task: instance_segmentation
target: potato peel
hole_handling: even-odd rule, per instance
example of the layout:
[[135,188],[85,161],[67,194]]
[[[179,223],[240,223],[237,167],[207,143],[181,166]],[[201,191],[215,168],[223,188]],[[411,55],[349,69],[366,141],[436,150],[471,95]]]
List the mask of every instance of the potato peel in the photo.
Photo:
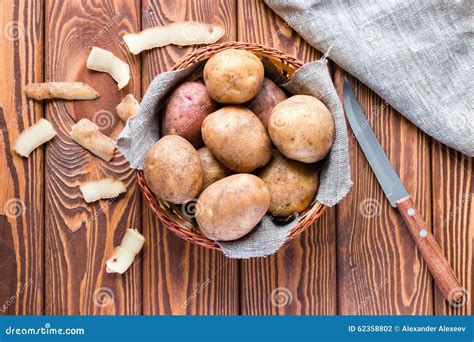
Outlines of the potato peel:
[[27,97],[37,100],[53,99],[55,98],[69,100],[91,100],[96,98],[100,95],[96,90],[87,84],[82,82],[47,82],[45,83],[30,83],[24,87],[24,92]]
[[100,132],[99,128],[96,124],[91,121],[87,119],[81,119],[78,123],[73,126],[70,133],[70,137],[76,142],[97,156],[106,161],[110,161],[113,157],[114,152],[115,148],[115,144],[114,140]]
[[114,198],[118,196],[122,193],[126,192],[126,187],[124,183],[120,181],[113,178],[106,178],[96,181],[91,181],[84,183],[80,185],[80,190],[83,196],[85,201],[88,203],[94,202],[100,199],[107,199]]
[[93,47],[89,55],[87,62],[87,68],[92,70],[109,73],[117,83],[119,89],[123,88],[129,83],[130,79],[130,69],[129,65],[116,56],[111,52],[107,50],[97,47]]
[[126,122],[129,118],[134,116],[137,114],[139,106],[139,102],[136,100],[132,94],[129,94],[124,97],[120,103],[116,108],[117,113],[121,119],[122,121]]
[[123,38],[130,52],[136,55],[145,50],[172,44],[182,46],[201,44],[207,44],[214,43],[220,39],[225,33],[225,28],[219,25],[190,21],[172,23],[164,26],[148,28],[136,34],[125,34]]
[[20,156],[24,157],[28,157],[32,151],[41,145],[53,138],[57,134],[50,122],[42,118],[32,126],[24,130],[18,137],[14,145],[14,149]]
[[111,258],[106,261],[106,273],[116,273],[123,274],[131,265],[135,257],[141,250],[145,241],[144,236],[135,229],[127,229],[126,233],[123,238],[120,245],[115,248],[114,253]]

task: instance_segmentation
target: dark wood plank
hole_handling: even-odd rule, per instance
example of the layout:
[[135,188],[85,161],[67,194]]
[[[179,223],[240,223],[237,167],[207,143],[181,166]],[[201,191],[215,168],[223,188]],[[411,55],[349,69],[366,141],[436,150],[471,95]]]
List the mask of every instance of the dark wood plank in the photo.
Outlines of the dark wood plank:
[[[278,314],[285,314],[296,315],[300,314],[313,315],[324,314],[328,315],[336,313],[337,306],[336,299],[336,259],[335,210],[331,207],[316,224],[311,227],[298,238],[286,245],[276,254],[270,257],[247,260],[241,262],[241,288],[242,314],[251,315]],[[271,46],[306,61],[312,61],[320,58],[321,54],[304,42],[300,36],[294,32],[261,1],[243,1],[238,3],[238,41],[255,42]]]
[[0,314],[33,315],[43,314],[43,290],[44,278],[43,265],[44,201],[43,190],[44,186],[43,177],[44,157],[43,148],[39,148],[26,159],[20,157],[12,151],[17,135],[26,128],[32,125],[43,116],[42,105],[26,99],[22,91],[24,85],[29,82],[41,82],[43,77],[43,29],[42,22],[44,14],[41,3],[37,1],[20,1],[7,0],[0,3],[0,26],[2,30],[0,37],[0,58],[2,62],[3,77],[0,95],[0,125],[1,129],[0,144],[0,170],[1,174],[0,191]]
[[435,295],[435,313],[441,315],[473,315],[474,311],[474,268],[473,264],[474,254],[474,160],[435,141],[432,151],[432,161],[433,175],[432,179],[433,189],[432,195],[434,219],[433,224],[435,237],[451,265],[467,294],[465,305],[457,307],[449,306],[436,288]]
[[[432,280],[410,235],[396,209],[391,208],[350,129],[350,154],[352,177],[354,184],[350,193],[338,206],[338,312],[345,315],[350,314],[360,315],[367,314],[429,314],[433,313],[432,292]],[[424,219],[431,227],[431,215],[429,138],[395,111],[364,85],[351,78],[351,83],[370,124]]]
[[[206,249],[184,242],[160,224],[144,201],[144,230],[146,239],[150,242],[146,249],[143,262],[144,272],[143,296],[144,314],[238,314],[238,261],[226,259],[221,253]],[[143,28],[167,24],[171,22],[186,20],[193,20],[224,25],[227,30],[223,40],[235,40],[235,2],[231,0],[219,1],[213,0],[193,1],[189,0],[173,1],[159,1],[143,0],[142,6]],[[196,47],[181,48],[172,46],[142,52],[143,63],[142,84],[144,92],[156,74],[168,70]]]
[[[112,2],[80,1],[59,2],[46,0],[46,47],[46,81],[85,81],[99,91],[100,97],[93,101],[64,102],[60,101],[49,102],[46,106],[46,116],[57,129],[58,135],[46,148],[46,279],[45,310],[47,314],[141,314],[141,263],[138,259],[125,275],[107,274],[105,270],[105,262],[119,243],[128,227],[141,228],[140,205],[140,195],[135,182],[135,175],[124,158],[117,151],[113,160],[107,163],[89,153],[69,138],[68,134],[72,125],[81,118],[86,117],[97,123],[103,132],[114,138],[119,133],[123,126],[115,112],[115,107],[128,91],[140,96],[140,59],[129,53],[121,38],[124,33],[138,30],[140,20],[140,1],[121,0]],[[130,65],[133,79],[126,89],[120,93],[110,75],[91,71],[85,67],[90,48],[95,45],[110,50]],[[85,203],[78,187],[81,182],[102,178],[109,176],[122,180],[127,184],[128,192],[114,201],[101,201],[90,204]]]

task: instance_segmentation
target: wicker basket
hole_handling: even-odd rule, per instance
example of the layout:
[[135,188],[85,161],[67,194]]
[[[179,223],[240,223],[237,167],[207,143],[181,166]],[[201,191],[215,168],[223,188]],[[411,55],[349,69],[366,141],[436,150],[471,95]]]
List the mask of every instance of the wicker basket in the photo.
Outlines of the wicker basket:
[[[219,245],[202,235],[196,225],[195,221],[186,214],[182,212],[181,206],[171,204],[156,198],[146,183],[142,171],[137,171],[138,183],[145,198],[153,212],[166,227],[183,239],[211,249],[220,250]],[[208,45],[189,54],[180,62],[171,69],[176,70],[185,68],[193,64],[209,58],[216,53],[229,48],[244,49],[252,52],[261,58],[265,57],[281,71],[283,75],[288,76],[292,75],[294,71],[303,65],[302,61],[277,50],[273,48],[253,43],[233,42],[224,42],[226,43]],[[317,202],[313,206],[305,210],[299,217],[299,224],[292,229],[286,241],[288,241],[296,237],[318,219],[328,207]]]

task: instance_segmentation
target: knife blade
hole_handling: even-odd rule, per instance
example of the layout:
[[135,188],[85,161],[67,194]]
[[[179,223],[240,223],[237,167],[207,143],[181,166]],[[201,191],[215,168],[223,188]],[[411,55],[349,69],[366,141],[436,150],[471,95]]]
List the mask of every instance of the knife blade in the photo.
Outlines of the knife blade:
[[408,196],[408,193],[382,148],[363,112],[347,79],[344,79],[343,88],[343,100],[347,118],[355,136],[369,163],[375,175],[392,207],[397,207],[397,201]]
[[354,134],[376,177],[391,205],[397,208],[408,228],[440,291],[452,306],[458,307],[466,304],[468,300],[468,294],[466,289],[462,288],[452,269],[437,242],[421,216],[403,184],[383,150],[363,112],[346,77],[343,83],[343,99],[346,116]]

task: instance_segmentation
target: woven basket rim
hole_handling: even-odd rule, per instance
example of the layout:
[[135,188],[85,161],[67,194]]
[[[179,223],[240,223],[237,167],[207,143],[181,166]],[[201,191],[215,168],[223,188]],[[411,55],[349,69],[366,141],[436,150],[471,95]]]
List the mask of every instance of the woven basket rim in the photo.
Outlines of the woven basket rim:
[[[142,170],[136,170],[138,184],[141,191],[145,198],[148,205],[163,225],[184,240],[212,249],[222,251],[220,247],[216,242],[205,237],[191,221],[187,222],[179,214],[179,208],[156,198],[151,190],[147,185]],[[220,51],[231,48],[248,50],[260,56],[268,58],[273,64],[278,63],[278,67],[284,75],[291,74],[305,64],[301,60],[271,47],[255,43],[249,43],[234,41],[228,41],[223,43],[217,43],[204,46],[188,54],[171,68],[172,71],[182,69],[208,58],[212,55]],[[305,210],[299,218],[299,222],[291,231],[287,238],[286,242],[290,241],[298,236],[309,227],[326,211],[328,207],[316,201],[312,206]]]

